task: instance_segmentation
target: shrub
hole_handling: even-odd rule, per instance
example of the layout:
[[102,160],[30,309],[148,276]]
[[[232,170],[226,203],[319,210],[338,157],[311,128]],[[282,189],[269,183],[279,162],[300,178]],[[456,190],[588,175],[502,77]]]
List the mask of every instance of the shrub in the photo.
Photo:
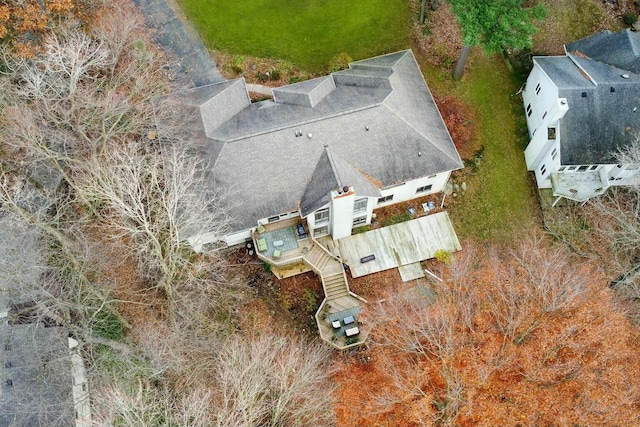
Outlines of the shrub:
[[398,214],[391,217],[381,222],[382,227],[392,225],[411,220],[412,218],[411,214],[408,212],[405,212]]
[[443,249],[440,249],[435,252],[434,256],[436,260],[443,263],[447,265],[450,265],[452,261],[452,255],[450,252]]
[[632,12],[628,12],[624,14],[623,15],[623,21],[625,25],[629,26],[633,26],[638,20],[638,16],[636,13]]
[[275,69],[271,71],[270,75],[270,79],[273,81],[275,81],[280,80],[281,76],[280,70],[276,69]]
[[348,345],[354,344],[358,342],[359,340],[359,338],[357,337],[349,337],[345,339],[345,344]]

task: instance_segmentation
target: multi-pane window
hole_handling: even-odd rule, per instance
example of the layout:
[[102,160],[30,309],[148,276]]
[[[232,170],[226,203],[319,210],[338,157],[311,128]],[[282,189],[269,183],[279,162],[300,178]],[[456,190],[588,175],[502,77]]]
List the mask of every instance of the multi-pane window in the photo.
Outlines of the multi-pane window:
[[324,208],[319,210],[315,212],[315,222],[318,223],[324,222],[329,220],[329,210],[328,208]]
[[354,213],[357,213],[366,212],[368,199],[367,198],[363,198],[361,199],[355,200],[354,205]]
[[324,227],[319,227],[314,229],[313,231],[314,237],[316,237],[323,236],[328,234],[328,226],[322,226]]
[[420,193],[429,191],[431,190],[433,185],[431,184],[423,186],[417,188],[416,193]]
[[536,94],[539,94],[541,89],[541,87],[540,83],[538,83],[535,89]]
[[542,177],[543,176],[546,174],[546,165],[543,164],[540,169],[540,173]]
[[385,196],[378,199],[378,203],[382,203],[393,200],[393,195],[387,195],[389,196]]
[[353,222],[353,226],[354,228],[358,226],[365,225],[366,223],[367,217],[365,216],[361,217],[359,217],[354,219]]
[[529,118],[532,114],[532,109],[531,104],[528,104],[526,108],[526,111]]
[[555,160],[557,156],[557,148],[553,148],[552,152],[551,153],[552,160]]

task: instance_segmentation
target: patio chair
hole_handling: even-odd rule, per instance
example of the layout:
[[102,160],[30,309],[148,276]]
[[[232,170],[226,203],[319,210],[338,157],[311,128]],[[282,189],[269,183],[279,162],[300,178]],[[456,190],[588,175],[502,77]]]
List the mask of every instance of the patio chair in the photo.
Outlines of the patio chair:
[[267,243],[265,238],[261,238],[259,239],[258,240],[258,248],[260,252],[263,252],[267,250],[268,248]]
[[281,254],[281,251],[277,249],[275,249],[272,256],[274,257],[272,258],[280,258]]
[[260,233],[260,234],[265,232],[266,231],[265,227],[261,224],[257,227],[257,232]]

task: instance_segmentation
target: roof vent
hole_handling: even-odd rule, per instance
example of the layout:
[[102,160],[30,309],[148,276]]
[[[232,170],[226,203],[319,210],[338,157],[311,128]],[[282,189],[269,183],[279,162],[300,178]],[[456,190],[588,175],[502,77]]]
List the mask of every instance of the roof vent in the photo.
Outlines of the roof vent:
[[344,193],[347,193],[349,191],[349,187],[348,186],[344,186],[342,190],[343,190]]
[[311,139],[313,135],[311,134],[313,133],[308,133],[307,136],[310,140]]
[[622,74],[621,77],[625,79],[629,79],[630,77],[629,75],[625,73],[626,74]]
[[369,131],[369,126],[365,126],[365,131]]
[[615,92],[615,87],[610,87],[610,92],[613,93]]
[[582,95],[580,95],[584,98],[588,97],[587,96],[587,92],[582,92]]

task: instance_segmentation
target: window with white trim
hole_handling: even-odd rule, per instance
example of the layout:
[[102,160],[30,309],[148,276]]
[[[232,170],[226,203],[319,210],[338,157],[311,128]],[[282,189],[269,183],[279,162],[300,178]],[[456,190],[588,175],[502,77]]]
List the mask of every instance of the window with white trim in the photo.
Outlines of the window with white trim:
[[315,212],[315,223],[319,223],[328,221],[329,219],[329,210],[328,208],[324,208],[319,210]]
[[325,226],[321,227],[319,227],[314,229],[313,232],[314,237],[318,237],[323,236],[328,234],[328,225]]
[[393,195],[387,195],[389,196],[384,196],[379,198],[378,201],[379,205],[381,203],[384,203],[393,200]]
[[527,116],[529,117],[531,116],[533,111],[532,110],[531,104],[528,104],[526,108]]
[[556,128],[554,127],[549,127],[548,130],[548,140],[555,140],[556,138]]
[[540,83],[538,83],[535,89],[536,94],[538,95],[540,93],[541,87]]
[[423,186],[417,188],[416,193],[416,194],[419,193],[426,192],[431,190],[433,186],[434,185],[431,184]]
[[546,165],[543,164],[540,169],[540,172],[541,176],[545,176],[546,172]]
[[551,153],[552,160],[555,160],[557,157],[557,148],[553,148],[552,152]]
[[368,199],[366,198],[363,198],[355,200],[354,205],[354,213],[359,213],[366,212],[367,208]]
[[354,219],[353,222],[353,228],[367,224],[366,223],[367,217],[365,216],[361,217],[359,217]]

